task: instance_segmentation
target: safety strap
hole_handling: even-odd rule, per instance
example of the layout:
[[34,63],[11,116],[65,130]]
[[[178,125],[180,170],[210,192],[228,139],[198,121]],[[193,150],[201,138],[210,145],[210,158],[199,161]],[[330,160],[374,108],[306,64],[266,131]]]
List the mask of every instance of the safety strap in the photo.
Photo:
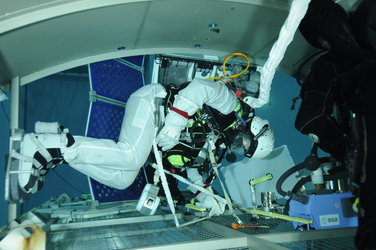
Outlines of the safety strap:
[[[210,192],[205,188],[201,186],[195,184],[189,181],[180,175],[174,174],[168,171],[163,169],[164,173],[172,176],[179,181],[192,187],[193,187],[201,192],[213,197],[219,202],[223,203],[227,203],[227,201],[225,199],[218,195],[214,194]],[[155,168],[157,168],[157,166],[153,165],[151,165]]]
[[207,137],[204,146],[203,146],[194,162],[196,164],[201,164],[205,161],[208,156],[208,152],[210,148],[215,147],[214,143],[215,144],[219,136],[217,135],[212,131],[207,135]]
[[44,157],[47,162],[50,162],[52,160],[52,156],[51,155],[48,151],[43,145],[37,138],[34,133],[30,133],[29,136],[32,142],[36,145],[37,149],[38,152]]
[[157,164],[157,168],[162,184],[167,200],[169,206],[174,218],[174,220],[176,227],[179,227],[179,223],[177,218],[173,201],[171,194],[166,177],[164,170],[160,153],[157,146],[156,138],[158,131],[158,127],[156,130],[155,136],[153,140],[153,148],[155,157]]
[[212,164],[212,166],[217,177],[219,181],[223,192],[230,212],[236,219],[239,224],[243,224],[243,223],[237,215],[235,214],[231,199],[230,198],[220,177],[218,169],[219,166],[216,161],[214,155],[213,150],[209,149],[209,157]]
[[34,162],[34,158],[23,154],[18,153],[16,150],[12,150],[11,155],[12,159],[13,158],[27,162]]
[[174,107],[170,107],[170,110],[173,111],[187,119],[190,119],[190,117],[187,112],[184,111]]
[[[207,195],[212,196],[219,202],[223,203],[227,203],[227,200],[224,199],[218,195],[216,195],[210,192],[205,188],[190,182],[183,177],[182,176],[171,173],[164,169],[163,166],[160,151],[159,153],[156,141],[156,137],[153,140],[153,148],[155,157],[157,164],[152,164],[153,167],[157,169],[161,180],[170,209],[173,215],[176,227],[180,227],[180,225],[177,218],[173,201],[166,177],[166,173],[172,176],[183,183],[184,183],[195,188],[203,193]],[[156,182],[156,177],[155,175],[154,182]]]
[[[30,172],[31,175],[36,176],[40,176],[39,170],[40,172],[44,166],[36,159],[32,157],[19,153],[15,150],[12,150],[11,155],[12,158],[17,159],[21,161],[27,162],[31,162],[33,166],[33,168],[29,169],[31,170],[26,172]],[[35,171],[36,170],[38,171]]]
[[[209,152],[209,156],[210,156],[210,152],[214,160],[214,155],[212,149],[215,149],[215,144],[218,138],[218,134],[217,136],[212,130],[208,135],[205,143],[200,153],[202,152],[206,152],[205,155],[206,158],[208,155],[207,153]],[[231,203],[231,200],[227,199],[226,200],[219,196],[217,196],[207,190],[207,186],[202,187],[192,183],[188,181],[184,178],[180,176],[178,177],[180,178],[173,176],[184,183],[189,185],[206,194],[212,196],[220,202],[229,204],[228,203],[229,200]]]

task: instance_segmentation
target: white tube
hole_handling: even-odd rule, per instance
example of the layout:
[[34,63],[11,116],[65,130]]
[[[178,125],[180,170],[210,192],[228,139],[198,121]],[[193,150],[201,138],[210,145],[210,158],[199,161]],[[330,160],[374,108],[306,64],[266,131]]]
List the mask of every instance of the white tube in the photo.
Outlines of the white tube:
[[301,21],[307,12],[310,0],[293,0],[287,19],[282,27],[277,40],[274,44],[269,54],[269,57],[264,65],[261,70],[260,89],[260,93],[258,98],[255,98],[248,95],[245,99],[246,103],[250,105],[253,108],[258,108],[264,105],[269,102],[272,81],[274,77],[276,71],[285,53],[288,46],[291,42],[298,27]]
[[324,184],[323,172],[321,167],[320,166],[317,170],[313,171],[312,170],[311,176],[312,184]]
[[19,127],[19,94],[20,82],[20,78],[18,77],[16,77],[11,80],[11,91],[10,110],[10,115],[11,113],[10,122],[10,129],[18,129]]

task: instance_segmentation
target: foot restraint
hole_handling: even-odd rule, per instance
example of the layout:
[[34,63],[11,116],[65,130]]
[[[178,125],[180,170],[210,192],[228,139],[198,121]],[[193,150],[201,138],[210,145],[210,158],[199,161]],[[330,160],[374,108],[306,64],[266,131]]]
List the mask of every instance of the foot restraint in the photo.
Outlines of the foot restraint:
[[[47,129],[46,133],[33,133],[25,134],[23,130],[13,130],[10,139],[10,154],[8,158],[6,181],[6,199],[10,201],[21,201],[28,199],[34,193],[41,189],[46,178],[47,173],[58,164],[64,161],[63,156],[65,150],[67,146],[73,144],[72,139],[74,140],[67,129],[61,130],[55,130],[56,133],[49,129]],[[42,132],[39,128],[37,131]]]

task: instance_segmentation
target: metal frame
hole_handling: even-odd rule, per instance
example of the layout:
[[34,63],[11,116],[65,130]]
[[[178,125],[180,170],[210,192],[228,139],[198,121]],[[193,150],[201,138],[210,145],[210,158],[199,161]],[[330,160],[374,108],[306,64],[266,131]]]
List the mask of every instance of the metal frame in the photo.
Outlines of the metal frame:
[[[10,113],[11,114],[10,119],[10,130],[12,131],[19,128],[19,103],[20,93],[19,95],[20,87],[20,77],[16,77],[12,79],[11,84]],[[8,221],[9,223],[13,221],[13,220],[17,218],[18,210],[18,208],[17,203],[8,203]],[[6,170],[9,171],[9,169]]]
[[[202,240],[195,240],[188,242],[183,242],[138,248],[134,249],[157,249],[170,250],[179,248],[179,250],[188,249],[225,249],[230,248],[269,249],[289,249],[278,244],[283,243],[300,242],[302,241],[331,239],[355,236],[356,228],[332,229],[327,230],[296,231],[279,233],[261,234],[250,234],[238,231],[217,223],[208,220],[197,223],[197,225],[209,231],[221,236],[221,238]],[[118,219],[100,220],[74,223],[64,224],[54,224],[50,226],[50,231],[72,230],[76,229],[103,226],[108,226],[156,221],[162,221],[173,220],[173,216],[170,214],[165,215],[144,216],[136,217],[131,217]],[[182,218],[182,214],[177,214],[180,220]],[[146,234],[151,229],[145,229]]]
[[[143,245],[136,245],[134,249],[165,249],[170,250],[179,248],[179,250],[204,249],[275,249],[280,250],[287,249],[286,243],[306,244],[304,242],[308,242],[344,238],[348,239],[355,236],[356,228],[330,229],[326,230],[292,231],[292,227],[283,232],[275,232],[280,230],[271,229],[271,231],[237,230],[232,229],[228,224],[229,218],[233,218],[226,212],[224,216],[228,217],[208,219],[198,222],[193,225],[188,224],[184,227],[175,228],[173,222],[173,216],[166,208],[160,207],[158,210],[158,215],[148,216],[140,216],[134,209],[136,205],[137,201],[120,202],[121,206],[125,206],[129,208],[124,212],[118,210],[116,213],[116,208],[119,208],[119,202],[99,204],[95,203],[72,202],[68,199],[62,203],[57,200],[53,204],[49,201],[33,212],[28,214],[26,220],[33,218],[35,224],[43,227],[50,239],[60,235],[69,235],[82,234],[83,230],[92,228],[97,233],[87,235],[85,240],[79,240],[80,236],[75,240],[71,240],[66,243],[61,243],[59,239],[58,244],[84,244],[87,239],[94,240],[97,236],[99,241],[106,239],[106,243],[111,242],[113,237],[115,241],[119,235],[116,231],[107,235],[108,230],[113,231],[112,227],[121,228],[120,235],[126,232],[126,235],[121,238],[124,242],[129,239],[129,244],[133,244],[135,237],[143,237],[149,241],[148,234],[151,234],[150,239],[150,245],[144,247],[138,247]],[[177,242],[161,244],[157,242],[153,245],[151,245],[156,239],[155,234],[164,234],[169,232],[175,234],[175,229],[177,235],[188,231],[199,236]],[[70,209],[83,215],[77,217],[72,213],[71,219],[64,216],[58,223],[56,217],[60,210]],[[38,215],[40,213],[42,214],[51,213],[50,219],[46,221],[40,221]],[[284,228],[284,224],[281,224],[273,219],[260,220],[260,224],[267,223],[276,223]],[[177,213],[178,220],[184,220],[186,216],[182,213]],[[153,222],[165,222],[168,227],[161,227],[161,223],[156,223],[154,228]],[[248,213],[243,213],[237,209],[239,216],[249,216]],[[201,236],[200,231],[209,233],[210,237]],[[200,217],[206,215],[197,211],[194,215]],[[123,231],[131,228],[138,228],[134,231]],[[103,229],[94,229],[98,227],[111,227]],[[108,219],[102,219],[106,215],[110,215]],[[92,220],[94,215],[97,215],[97,219]],[[75,219],[83,220],[79,222],[74,222]],[[53,240],[48,244],[55,244]],[[85,218],[85,214],[91,215]],[[110,209],[113,213],[108,213]],[[47,208],[50,208],[49,213]]]
[[[222,237],[220,238],[201,240],[193,240],[189,242],[182,242],[144,247],[141,249],[176,249],[177,247],[180,249],[214,249],[237,248],[266,249],[289,249],[278,244],[287,243],[307,241],[354,237],[356,232],[356,228],[331,229],[325,230],[295,231],[255,234],[255,231],[248,231],[234,230],[220,222],[216,222],[209,220],[202,220],[195,225]],[[130,224],[135,223],[143,223],[163,221],[173,221],[173,214],[163,214],[169,212],[159,210],[160,215],[146,216],[139,216],[131,217],[131,214],[124,218],[98,219],[91,221],[87,221],[68,223],[61,224],[59,223],[51,224],[49,227],[50,232],[73,230],[87,228]],[[93,214],[97,210],[98,217],[103,214],[101,210],[92,206],[92,211],[88,210],[82,211],[83,215],[85,213]],[[143,234],[147,234],[151,232],[155,232],[162,229],[152,229],[148,228],[139,230]],[[183,219],[184,215],[181,213],[177,214],[178,219]],[[195,216],[203,216],[203,213],[196,212]],[[132,201],[128,201],[126,206],[132,206]],[[133,212],[133,210],[128,210],[128,212]],[[122,214],[126,216],[127,212]]]
[[278,233],[258,235],[255,237],[262,239],[272,242],[277,243],[295,242],[298,241],[314,240],[331,239],[345,237],[354,237],[356,233],[356,228],[344,228],[342,229],[330,229],[322,230],[298,231],[292,232]]
[[[169,214],[165,215],[160,215],[146,216],[134,217],[122,218],[102,220],[89,221],[72,223],[62,224],[52,224],[50,227],[50,231],[69,230],[70,230],[93,227],[104,226],[120,225],[134,223],[140,223],[145,222],[158,221],[173,220],[173,215]],[[176,214],[177,218],[180,219],[182,218],[182,214]]]

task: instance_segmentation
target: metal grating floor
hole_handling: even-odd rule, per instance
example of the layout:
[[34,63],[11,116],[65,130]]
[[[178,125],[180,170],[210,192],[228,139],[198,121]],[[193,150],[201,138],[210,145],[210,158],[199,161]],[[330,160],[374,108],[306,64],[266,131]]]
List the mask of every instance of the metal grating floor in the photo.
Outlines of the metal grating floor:
[[[158,248],[164,250],[165,248],[174,250],[180,246],[184,249],[200,249],[203,243],[207,249],[225,249],[236,250],[246,249],[251,244],[270,244],[266,245],[251,246],[256,249],[273,249],[277,248],[296,249],[316,249],[320,250],[355,249],[353,237],[353,233],[340,232],[332,233],[330,240],[327,232],[311,230],[305,233],[305,237],[293,228],[292,223],[281,219],[263,218],[255,219],[252,215],[239,212],[238,216],[244,224],[256,224],[270,227],[268,228],[248,228],[233,230],[230,224],[237,221],[232,215],[215,216],[208,220],[179,228],[176,228],[169,211],[160,207],[153,217],[143,216],[138,212],[134,210],[135,202],[126,202],[125,204],[111,203],[98,206],[93,211],[89,210],[84,213],[86,217],[81,214],[74,214],[80,209],[76,206],[71,212],[70,216],[63,216],[51,226],[51,231],[47,233],[46,249],[71,250],[89,249],[94,250],[107,250],[139,248]],[[185,210],[177,209],[181,216],[179,220],[186,222],[192,220],[191,216],[186,217],[182,214]],[[60,214],[55,211],[55,215],[65,215],[66,211],[60,207]],[[114,213],[110,214],[105,213],[111,208],[115,208]],[[92,213],[99,216],[92,217]]]
[[[158,246],[168,244],[186,243],[203,240],[223,239],[223,236],[205,228],[201,227],[199,223],[181,228],[176,228],[172,220],[166,221],[154,221],[137,223],[84,228],[49,232],[47,239],[46,249],[73,250],[79,250],[83,249],[98,250],[126,249]],[[355,249],[353,236],[346,238],[341,238],[301,241],[278,243],[276,244],[289,249],[304,250],[320,250]],[[284,232],[294,232],[290,222],[277,219],[260,219],[257,223],[260,225],[266,225],[271,227],[268,229],[263,228],[259,229],[248,228],[235,230],[242,233],[254,235],[265,234],[270,234]],[[221,226],[231,228],[231,224],[234,220],[233,216],[228,216],[213,217],[210,221]],[[245,214],[239,216],[246,224],[252,216]],[[229,248],[232,249],[248,249],[246,248]]]
[[[281,219],[263,219],[255,220],[251,214],[241,214],[237,216],[242,220],[244,224],[256,224],[264,226],[269,226],[269,228],[250,228],[236,229],[240,232],[248,234],[264,234],[295,231],[291,222],[286,221]],[[215,223],[231,228],[231,223],[236,221],[234,217],[230,215],[214,217],[210,219]]]
[[110,226],[87,228],[65,231],[58,231],[49,233],[47,242],[46,249],[73,250],[89,249],[93,250],[98,249],[102,250],[111,249],[127,249],[131,248],[153,246],[165,244],[184,242],[196,240],[202,240],[219,238],[223,237],[196,225],[180,228],[176,228],[173,221],[157,221],[153,222],[149,222]]

